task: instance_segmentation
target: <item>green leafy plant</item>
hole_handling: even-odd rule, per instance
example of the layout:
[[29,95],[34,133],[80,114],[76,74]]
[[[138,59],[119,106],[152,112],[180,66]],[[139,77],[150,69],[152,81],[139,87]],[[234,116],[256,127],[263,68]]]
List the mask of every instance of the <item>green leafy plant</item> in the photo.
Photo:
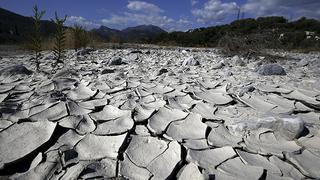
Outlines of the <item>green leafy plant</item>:
[[58,16],[56,11],[55,14],[55,18],[56,19],[52,20],[56,25],[56,30],[54,38],[55,38],[53,52],[56,60],[55,67],[58,63],[62,63],[64,62],[60,59],[64,56],[63,55],[65,47],[66,39],[66,33],[65,29],[64,24],[67,18],[67,16],[61,19]]
[[39,10],[36,4],[33,8],[33,14],[34,14],[32,18],[33,18],[34,22],[34,28],[31,39],[32,40],[31,43],[32,49],[35,53],[36,68],[38,72],[40,68],[40,64],[39,59],[41,55],[41,48],[42,50],[41,41],[42,41],[41,34],[41,19],[45,13],[45,11],[39,11]]
[[87,46],[89,42],[89,37],[87,32],[84,27],[78,24],[75,24],[73,30],[74,46],[75,51],[76,51],[81,48],[83,48]]

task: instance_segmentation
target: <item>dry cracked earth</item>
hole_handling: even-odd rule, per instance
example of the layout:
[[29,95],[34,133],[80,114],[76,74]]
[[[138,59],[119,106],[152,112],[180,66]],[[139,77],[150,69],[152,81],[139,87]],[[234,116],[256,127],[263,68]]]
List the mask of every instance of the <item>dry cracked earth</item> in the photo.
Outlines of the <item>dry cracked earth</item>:
[[213,49],[172,50],[154,49],[138,51],[130,49],[118,50],[106,49],[93,51],[83,50],[76,53],[72,51],[66,52],[65,67],[52,68],[53,57],[50,52],[44,52],[40,62],[41,72],[35,72],[35,66],[30,55],[20,55],[1,57],[0,65],[0,179],[158,179],[245,179],[320,179],[320,71],[320,54],[277,53],[284,58],[269,60],[264,57],[244,59],[237,56],[230,58],[223,56]]

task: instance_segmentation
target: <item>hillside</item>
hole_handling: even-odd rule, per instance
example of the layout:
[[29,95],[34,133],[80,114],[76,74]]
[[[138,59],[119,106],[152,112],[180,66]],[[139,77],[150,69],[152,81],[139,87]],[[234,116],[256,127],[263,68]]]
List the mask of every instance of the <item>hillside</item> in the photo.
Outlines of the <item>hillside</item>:
[[152,25],[141,25],[139,26],[133,27],[129,27],[125,29],[122,30],[112,29],[105,26],[101,26],[101,27],[97,29],[93,29],[92,32],[96,33],[98,35],[103,39],[107,41],[112,41],[133,42],[149,42],[153,39],[157,37],[159,35],[167,32],[159,27]]
[[242,41],[243,42],[256,46],[260,46],[264,48],[302,48],[313,47],[320,48],[320,20],[302,18],[298,20],[290,22],[286,19],[282,17],[261,17],[253,20],[252,18],[235,21],[229,24],[195,29],[184,32],[173,32],[165,34],[161,34],[152,42],[156,44],[168,45],[187,46],[210,47],[214,47],[222,45],[231,38],[235,44],[234,40],[242,42],[239,45],[243,46]]
[[[33,25],[33,19],[30,17],[26,17],[7,10],[0,8],[0,44],[9,43],[14,43],[26,41],[30,37],[30,33],[32,33]],[[43,20],[41,26],[41,31],[43,36],[49,36],[54,33],[55,29],[55,24],[50,21],[46,20]]]

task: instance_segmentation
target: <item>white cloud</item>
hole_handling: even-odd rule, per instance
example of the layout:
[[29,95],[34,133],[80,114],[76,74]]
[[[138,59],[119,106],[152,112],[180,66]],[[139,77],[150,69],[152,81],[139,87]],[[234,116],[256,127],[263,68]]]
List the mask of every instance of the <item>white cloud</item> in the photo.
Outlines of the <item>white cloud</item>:
[[249,0],[244,4],[243,9],[246,12],[253,14],[257,16],[263,16],[278,15],[287,17],[297,18],[303,16],[314,18],[320,18],[320,1],[318,0]]
[[156,5],[154,4],[149,3],[142,1],[129,1],[128,6],[127,4],[127,8],[134,11],[138,11],[147,13],[152,14],[157,14],[163,12],[163,10]]
[[100,25],[100,24],[92,22],[81,16],[69,16],[66,21],[66,25],[72,26],[76,24],[81,25],[84,27],[89,29],[99,27]]
[[198,0],[190,0],[192,6],[196,5],[198,2]]
[[192,14],[196,17],[198,22],[205,23],[213,23],[217,21],[221,21],[225,19],[231,15],[233,15],[235,16],[238,9],[238,5],[234,2],[223,3],[221,0],[210,0],[204,4],[203,8],[197,8],[192,10]]
[[179,30],[185,30],[189,25],[190,27],[191,22],[185,19],[175,20],[162,14],[164,11],[157,6],[156,5],[141,1],[129,1],[127,8],[131,11],[120,14],[112,14],[109,18],[105,18],[101,20],[102,24],[113,27],[122,28],[130,26],[141,25],[148,25],[150,24],[158,26],[168,31]]

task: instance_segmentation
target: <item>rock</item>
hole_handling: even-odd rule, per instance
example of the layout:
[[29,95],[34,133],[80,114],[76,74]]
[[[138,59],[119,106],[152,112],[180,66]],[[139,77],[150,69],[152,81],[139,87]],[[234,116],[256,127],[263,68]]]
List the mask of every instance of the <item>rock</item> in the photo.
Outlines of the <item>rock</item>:
[[240,66],[245,66],[245,64],[243,60],[238,56],[237,55],[233,57],[232,57],[231,61],[235,64],[233,65]]
[[236,154],[232,147],[228,146],[224,146],[226,147],[212,149],[200,151],[196,150],[188,150],[187,156],[187,160],[188,162],[192,162],[205,169],[209,171],[215,169],[215,167],[228,159],[232,158],[236,156]]
[[90,115],[84,114],[86,115],[68,116],[60,120],[59,123],[62,127],[68,128],[76,130],[79,134],[86,134],[91,132],[95,130],[96,128],[96,126],[94,122],[89,116]]
[[82,55],[81,56],[87,55],[94,50],[92,49],[87,48],[83,48],[81,49],[76,52],[77,57],[78,56]]
[[107,158],[105,159],[103,159],[100,161],[93,162],[87,165],[85,169],[84,168],[80,175],[80,179],[89,179],[98,177],[102,177],[107,179],[116,177],[116,170],[117,164],[116,160],[112,160]]
[[275,165],[270,162],[267,158],[262,156],[258,154],[247,153],[247,152],[239,150],[236,150],[237,154],[239,155],[241,160],[246,164],[253,166],[263,167],[265,169],[269,172],[273,174],[276,174],[281,176],[282,174],[281,170]]
[[143,136],[135,135],[137,136],[133,136],[131,141],[126,151],[126,153],[131,161],[139,167],[147,167],[150,163],[153,160],[165,151],[168,147],[167,142],[166,142],[155,137],[147,136]]
[[173,141],[168,144],[168,148],[160,155],[155,158],[157,159],[152,160],[148,166],[147,165],[147,169],[155,176],[152,178],[157,179],[169,179],[171,174],[175,168],[178,163],[180,162],[181,158],[181,148],[179,144],[175,141]]
[[239,96],[243,96],[245,93],[252,92],[255,90],[255,87],[251,85],[245,87],[243,87],[239,93]]
[[182,65],[185,66],[196,66],[200,65],[200,62],[193,57],[192,56],[187,58],[183,61]]
[[99,135],[108,135],[121,134],[128,131],[133,127],[134,123],[132,119],[128,117],[120,117],[120,118],[101,123],[98,123],[96,130],[92,133],[94,134]]
[[111,105],[106,105],[103,109],[102,111],[90,114],[91,118],[92,118],[97,121],[107,121],[118,118],[123,117],[130,117],[131,113],[131,111],[127,110],[122,110],[118,108]]
[[53,78],[55,79],[62,78],[66,78],[79,79],[80,77],[78,73],[77,74],[76,70],[70,69],[63,69],[65,70],[61,70],[54,75]]
[[295,153],[300,151],[301,147],[297,145],[295,141],[288,141],[282,138],[278,139],[276,137],[274,133],[268,129],[266,128],[262,128],[257,131],[250,131],[250,134],[247,134],[244,138],[245,145],[246,147],[250,152],[257,153],[264,155],[275,155],[279,157],[283,157],[283,153],[286,152]]
[[91,89],[83,84],[79,84],[78,87],[73,89],[74,90],[69,91],[69,93],[67,95],[69,99],[76,100],[85,100],[89,99],[95,95],[96,93],[96,91],[91,90]]
[[137,122],[141,122],[146,120],[154,113],[155,109],[153,108],[148,107],[147,105],[141,104],[142,105],[137,105],[134,110],[134,120]]
[[302,173],[298,170],[292,165],[287,162],[283,161],[277,157],[275,156],[271,156],[269,159],[270,162],[274,165],[278,167],[281,171],[283,175],[283,177],[289,177],[293,179],[305,179],[305,176],[301,174]]
[[[239,179],[243,180],[250,179],[260,179],[262,176],[264,171],[262,167],[254,166],[250,166],[246,165],[241,161],[239,157],[238,157],[228,160],[220,165],[217,169],[219,171],[212,171],[215,172],[220,172],[225,175],[226,175],[235,179]],[[216,178],[219,179],[225,179],[219,176],[222,174],[218,173]],[[232,178],[227,178],[230,179]]]
[[96,160],[105,158],[109,158],[116,159],[118,155],[118,152],[125,139],[127,134],[120,135],[116,136],[99,136],[91,134],[87,134],[75,147],[75,150],[78,152],[80,161],[81,160]]
[[134,50],[129,53],[133,54],[143,54],[143,52],[139,50]]
[[192,179],[193,180],[204,180],[204,178],[202,174],[200,172],[198,168],[198,166],[193,163],[188,163],[190,164],[185,165],[179,172],[177,175],[177,179],[180,180]]
[[309,64],[309,60],[305,59],[301,59],[298,63],[297,61],[297,65],[301,67],[307,66]]
[[196,150],[200,150],[209,149],[211,146],[208,144],[207,139],[187,139],[185,140],[184,141],[183,146],[187,148],[188,149]]
[[168,128],[166,132],[166,135],[180,142],[184,139],[200,139],[205,138],[205,134],[207,129],[207,125],[203,123],[202,123],[201,119],[202,121],[201,115],[194,113],[190,113],[184,120],[176,121],[171,123]]
[[121,60],[123,59],[119,57],[115,57],[115,58],[110,59],[108,63],[108,65],[121,65],[125,63]]
[[33,72],[32,71],[27,69],[25,66],[21,65],[13,65],[15,66],[11,66],[1,69],[0,72],[0,76],[4,77],[3,78],[7,77],[8,78],[11,76],[22,75],[20,76],[27,75],[31,75]]
[[242,137],[238,137],[230,133],[228,129],[222,125],[221,125],[216,128],[212,128],[212,129],[208,137],[208,143],[213,146],[218,147],[230,146],[235,147],[240,147],[239,143],[242,141]]
[[309,151],[307,150],[303,150],[301,154],[295,153],[286,153],[285,155],[286,159],[296,166],[300,171],[302,173],[306,176],[313,178],[318,179],[320,178],[320,172],[318,167],[320,167],[320,157],[315,155]]
[[224,63],[223,62],[219,62],[219,63],[213,65],[212,68],[213,69],[221,69],[224,65]]
[[115,71],[115,69],[105,69],[101,72],[102,76],[104,74],[108,74],[116,72]]
[[67,109],[65,103],[63,102],[61,102],[49,108],[42,111],[41,112],[31,116],[31,117],[28,118],[33,121],[44,121],[42,120],[56,121],[68,115]]
[[91,111],[91,110],[83,108],[73,101],[68,101],[67,103],[67,107],[69,111],[69,115],[84,115],[92,112]]
[[229,95],[222,93],[212,91],[208,90],[206,91],[200,92],[196,92],[195,95],[201,99],[202,99],[214,105],[224,105],[229,103],[233,101],[233,100]]
[[159,70],[158,75],[159,76],[168,72],[168,70],[164,68],[163,68]]
[[0,149],[0,169],[5,165],[16,161],[21,159],[34,151],[50,139],[57,124],[44,120],[37,122],[27,122],[19,124],[16,123],[5,130],[0,132],[0,140],[1,144]]
[[269,76],[272,75],[286,75],[286,73],[284,69],[280,65],[273,63],[275,64],[266,64],[259,67],[258,72],[261,75]]
[[120,175],[121,175],[129,179],[137,180],[146,179],[151,179],[149,178],[153,175],[145,168],[143,168],[139,167],[132,162],[128,157],[128,155],[124,154],[124,160],[122,161],[120,161]]
[[218,108],[214,107],[208,103],[200,102],[195,105],[191,111],[192,112],[200,114],[203,117],[201,118],[210,119],[214,119],[215,117],[214,113],[217,109]]
[[171,122],[174,121],[183,119],[189,114],[187,113],[177,109],[170,109],[166,107],[162,107],[164,108],[160,108],[158,112],[153,115],[148,121],[148,126],[147,124],[148,129],[149,129],[156,134],[160,134],[164,132],[164,131]]

